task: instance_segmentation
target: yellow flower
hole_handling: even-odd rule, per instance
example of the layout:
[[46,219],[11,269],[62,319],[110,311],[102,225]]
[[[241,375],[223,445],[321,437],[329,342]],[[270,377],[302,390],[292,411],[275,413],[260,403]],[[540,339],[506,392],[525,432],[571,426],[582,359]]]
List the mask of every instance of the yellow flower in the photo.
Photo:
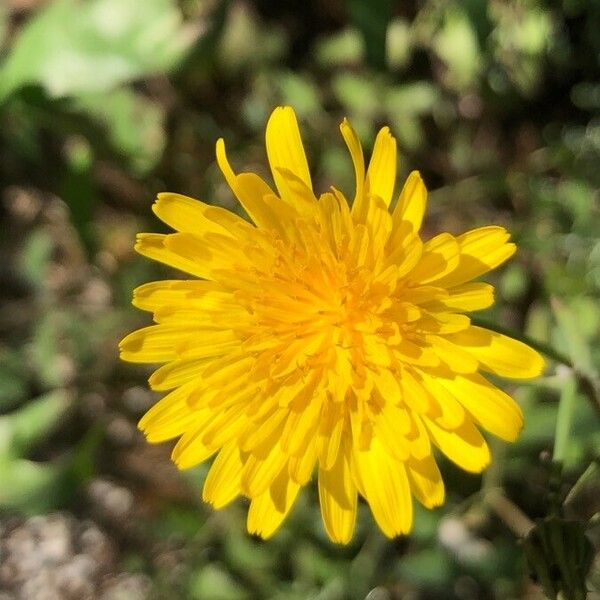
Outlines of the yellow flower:
[[358,136],[346,120],[339,126],[355,167],[356,189],[352,207],[337,188],[315,197],[294,111],[286,106],[273,111],[266,128],[266,150],[278,193],[254,173],[235,173],[227,160],[223,139],[217,141],[216,158],[227,182],[254,224],[224,209],[172,193],[160,194],[152,210],[177,233],[138,235],[137,252],[188,274],[194,279],[152,282],[135,289],[133,305],[154,314],[155,325],[133,332],[120,343],[122,360],[164,364],[148,379],[152,390],[171,391],[150,410],[138,424],[151,443],[179,437],[171,458],[183,470],[217,454],[204,484],[203,499],[220,509],[240,495],[250,499],[247,530],[268,539],[288,515],[301,487],[308,484],[316,467],[322,517],[327,534],[334,542],[348,543],[354,530],[358,493],[366,500],[380,529],[389,537],[410,532],[412,521],[412,497],[430,509],[444,502],[444,485],[433,454],[432,444],[467,472],[480,472],[490,463],[490,452],[478,426],[506,441],[515,441],[523,422],[520,407],[479,372],[513,378],[533,378],[544,369],[541,356],[521,342],[471,324],[464,312],[488,308],[494,301],[492,285],[471,280],[503,263],[516,251],[503,227],[485,226],[455,237],[444,232],[423,243],[419,235],[428,193],[418,172],[411,172],[391,213],[396,173],[396,143],[386,126],[379,132],[367,170]]

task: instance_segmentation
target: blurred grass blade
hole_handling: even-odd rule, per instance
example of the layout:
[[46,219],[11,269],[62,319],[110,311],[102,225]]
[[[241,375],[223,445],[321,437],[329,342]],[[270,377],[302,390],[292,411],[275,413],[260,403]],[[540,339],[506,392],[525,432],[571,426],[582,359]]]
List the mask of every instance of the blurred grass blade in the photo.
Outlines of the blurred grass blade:
[[57,505],[55,493],[53,492],[62,477],[63,466],[59,464],[41,464],[22,459],[12,460],[5,456],[0,458],[0,480],[2,484],[0,488],[0,507],[16,510],[29,514],[37,514],[46,512]]
[[553,460],[558,463],[563,463],[568,450],[570,436],[574,412],[577,401],[577,381],[569,369],[562,388],[557,418],[553,456]]
[[44,395],[28,403],[21,408],[7,415],[0,417],[0,429],[8,440],[7,449],[12,456],[24,456],[49,433],[52,428],[59,422],[70,402],[69,396],[66,390],[58,389]]
[[588,343],[580,329],[578,316],[566,305],[555,298],[553,298],[551,304],[560,332],[563,336],[567,352],[571,359],[576,370],[588,376],[592,377],[597,375],[596,371],[593,365],[591,351]]

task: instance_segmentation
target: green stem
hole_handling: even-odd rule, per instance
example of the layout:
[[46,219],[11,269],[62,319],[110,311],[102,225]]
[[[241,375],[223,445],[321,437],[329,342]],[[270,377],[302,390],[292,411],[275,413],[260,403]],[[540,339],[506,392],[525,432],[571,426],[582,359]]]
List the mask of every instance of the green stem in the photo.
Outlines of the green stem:
[[577,394],[577,381],[570,373],[565,381],[560,400],[557,417],[555,435],[553,458],[554,462],[562,465],[569,445],[569,441],[574,412],[575,411]]

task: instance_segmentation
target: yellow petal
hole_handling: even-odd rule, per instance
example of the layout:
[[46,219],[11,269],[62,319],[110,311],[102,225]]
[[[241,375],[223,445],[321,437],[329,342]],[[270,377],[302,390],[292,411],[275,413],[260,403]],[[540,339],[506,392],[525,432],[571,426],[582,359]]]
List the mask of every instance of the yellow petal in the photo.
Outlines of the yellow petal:
[[376,435],[380,440],[386,451],[397,460],[403,461],[408,458],[410,451],[410,445],[405,435],[411,430],[411,423],[409,415],[405,409],[390,403],[386,403],[379,414],[375,417],[374,426]]
[[457,309],[461,311],[473,311],[487,308],[494,304],[494,289],[492,285],[480,282],[469,282],[454,287],[447,290],[448,293],[443,298],[439,298],[432,303],[435,307],[439,306],[445,309]]
[[[164,280],[144,284],[134,289],[132,304],[140,309],[150,311],[155,311],[159,308],[176,304],[187,304],[190,300],[200,298],[212,292],[217,292],[225,293],[219,284],[210,281],[196,280]],[[233,300],[232,294],[227,295]]]
[[321,397],[316,397],[299,409],[290,411],[288,419],[286,423],[282,434],[281,445],[283,450],[293,456],[297,456],[305,450],[310,439],[314,437],[315,433],[318,429],[318,423],[321,415],[322,401]]
[[312,191],[312,184],[308,165],[301,138],[296,116],[293,109],[288,106],[276,108],[271,115],[266,127],[266,150],[272,173],[278,190],[282,199],[293,202],[293,195],[290,191],[289,185],[279,169],[287,169],[302,181]]
[[358,210],[359,197],[363,197],[364,193],[365,168],[363,150],[359,138],[346,117],[340,125],[341,132],[350,153],[354,168],[355,174],[355,185],[356,187],[353,205],[353,211]]
[[444,280],[445,277],[456,269],[459,263],[459,246],[456,239],[448,233],[441,233],[430,240],[424,245],[422,255],[418,263],[409,275],[411,281],[420,285],[426,284],[434,282],[436,286],[440,285],[440,280]]
[[471,414],[477,423],[489,432],[506,441],[515,441],[523,425],[523,416],[519,405],[509,396],[494,386],[479,374],[463,376],[457,376],[453,379],[439,379],[440,383],[446,387]]
[[203,500],[211,504],[214,508],[219,509],[227,505],[241,493],[241,475],[243,464],[239,448],[236,442],[232,441],[221,449],[209,471],[204,484],[203,491]]
[[331,540],[336,543],[347,544],[352,536],[356,519],[357,501],[357,490],[352,478],[349,462],[349,455],[346,449],[338,453],[336,461],[330,470],[319,469],[319,477],[318,482],[321,513],[326,532]]
[[286,205],[292,207],[304,215],[312,215],[317,205],[317,200],[313,191],[308,185],[288,168],[279,167],[277,170],[287,187]]
[[395,460],[385,452],[379,440],[375,436],[371,443],[371,447],[365,451],[354,450],[352,457],[355,466],[354,473],[360,480],[359,488],[364,491],[365,497],[377,523],[386,536],[391,537],[408,533],[412,525],[412,502],[409,483],[404,464]]
[[159,193],[156,201],[152,208],[153,212],[164,222],[177,231],[197,234],[216,233],[236,238],[236,233],[248,233],[252,227],[245,221],[233,213],[221,207],[212,206],[195,199],[175,193]]
[[430,397],[430,406],[427,412],[427,416],[445,429],[456,429],[465,421],[465,410],[454,395],[441,383],[441,379],[436,375],[430,375],[424,371],[419,374],[423,385],[429,393]]
[[540,354],[522,342],[496,332],[476,326],[472,326],[466,330],[449,335],[447,339],[472,354],[481,364],[484,369],[492,373],[505,377],[520,379],[534,378],[542,373],[544,366],[544,360]]
[[288,470],[291,477],[295,481],[300,485],[306,485],[310,480],[317,460],[318,452],[318,444],[314,440],[308,442],[304,452],[299,456],[293,456],[290,458]]
[[470,320],[467,315],[445,312],[431,311],[433,312],[424,313],[421,319],[415,323],[416,328],[424,333],[431,333],[439,335],[444,335],[467,329],[470,325]]
[[413,459],[406,463],[407,471],[409,478],[411,490],[416,499],[425,507],[431,509],[443,504],[445,497],[445,489],[443,480],[437,464],[433,456],[428,456],[420,460]]
[[168,235],[164,241],[165,248],[178,256],[185,256],[195,264],[198,271],[204,274],[206,278],[213,279],[215,271],[243,268],[250,268],[252,263],[239,241],[216,234],[209,235],[202,237],[185,232]]
[[260,227],[272,227],[274,223],[272,216],[265,206],[263,200],[264,196],[274,196],[274,193],[268,184],[260,177],[253,173],[243,173],[236,175],[231,167],[226,155],[225,145],[224,141],[221,137],[216,144],[216,154],[217,162],[225,178],[233,192],[240,202],[251,219]]
[[289,412],[287,408],[275,408],[269,416],[260,420],[260,423],[250,420],[245,432],[241,435],[239,441],[241,449],[246,452],[250,452],[257,446],[264,443],[267,438],[287,419]]
[[289,513],[296,499],[300,486],[287,476],[287,470],[284,468],[272,484],[270,489],[258,496],[252,498],[247,519],[247,528],[249,533],[258,535],[264,539],[271,537]]
[[431,335],[425,335],[426,339],[440,359],[454,372],[459,373],[475,373],[479,366],[477,359],[471,354],[463,349],[460,345],[456,344],[441,336]]
[[205,444],[202,438],[207,427],[216,416],[212,411],[205,410],[196,412],[193,427],[186,431],[179,440],[173,449],[171,455],[171,459],[179,469],[187,469],[193,467],[206,460],[216,452],[217,447]]
[[429,419],[422,417],[424,422],[435,445],[452,461],[464,470],[478,474],[490,464],[490,453],[486,441],[470,419],[465,419],[460,427],[449,431],[444,429]]
[[192,334],[189,327],[172,327],[161,325],[155,325],[134,331],[125,337],[119,344],[120,358],[125,361],[143,363],[156,363],[176,360],[178,356],[177,349],[185,339]]
[[149,381],[150,386],[153,390],[160,391],[169,390],[195,380],[199,385],[202,374],[206,367],[207,363],[210,359],[196,359],[194,360],[175,360],[163,366],[157,370],[150,376]]
[[427,190],[421,177],[419,171],[412,171],[409,175],[404,185],[393,213],[393,225],[394,229],[399,228],[402,222],[408,222],[411,226],[412,232],[415,233],[420,230],[427,203]]
[[193,426],[196,415],[195,411],[189,409],[187,402],[190,395],[198,386],[197,382],[193,381],[180,387],[168,394],[147,411],[138,424],[138,428],[143,431],[150,443],[161,442],[182,435],[187,429]]
[[274,480],[287,465],[289,458],[281,449],[279,443],[279,439],[281,434],[282,426],[280,425],[265,441],[262,448],[255,449],[255,453],[249,455],[245,463],[242,475],[242,489],[246,495],[253,498],[259,496],[270,487]]
[[187,273],[203,278],[210,278],[211,269],[207,269],[207,263],[198,264],[188,256],[179,254],[166,246],[167,239],[170,235],[147,233],[138,234],[134,248],[138,253],[146,257]]
[[365,194],[375,196],[382,199],[386,207],[390,205],[395,184],[397,163],[397,150],[395,138],[392,136],[388,127],[383,127],[379,132],[376,138],[365,181]]
[[436,285],[451,287],[464,283],[496,268],[511,257],[517,249],[514,243],[506,243],[510,236],[504,228],[496,226],[486,226],[469,231],[457,237],[460,251],[459,263],[455,270],[437,281]]

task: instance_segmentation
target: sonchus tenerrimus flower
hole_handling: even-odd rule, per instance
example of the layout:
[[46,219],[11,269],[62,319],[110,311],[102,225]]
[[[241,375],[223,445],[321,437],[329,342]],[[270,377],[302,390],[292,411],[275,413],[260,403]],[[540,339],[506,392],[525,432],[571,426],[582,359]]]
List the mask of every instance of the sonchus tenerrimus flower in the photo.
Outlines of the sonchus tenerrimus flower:
[[251,221],[224,209],[173,193],[160,193],[152,210],[175,234],[140,233],[135,248],[140,254],[184,272],[189,279],[151,282],[134,290],[134,306],[153,313],[155,324],[131,333],[120,344],[122,360],[144,363],[165,363],[148,379],[152,390],[169,392],[141,419],[139,426],[151,443],[179,437],[171,457],[182,470],[216,456],[204,484],[203,499],[220,509],[240,495],[250,499],[247,530],[268,539],[288,515],[299,492],[316,472],[324,527],[333,542],[348,543],[354,530],[358,494],[366,500],[379,527],[389,538],[411,531],[413,496],[427,508],[444,503],[444,486],[433,452],[433,445],[464,470],[479,473],[490,463],[490,451],[479,427],[506,441],[515,441],[524,422],[520,407],[486,378],[486,374],[519,379],[537,377],[544,367],[540,355],[520,341],[474,325],[465,313],[490,307],[494,300],[492,285],[472,280],[504,263],[516,250],[504,228],[486,225],[456,237],[444,232],[424,242],[419,235],[428,193],[418,172],[411,172],[391,212],[396,175],[396,143],[387,126],[380,130],[367,168],[358,137],[346,119],[339,125],[354,165],[356,188],[352,204],[336,187],[316,197],[293,108],[280,106],[273,111],[266,128],[266,150],[277,192],[255,173],[236,173],[228,162],[222,138],[216,144],[217,165]]

